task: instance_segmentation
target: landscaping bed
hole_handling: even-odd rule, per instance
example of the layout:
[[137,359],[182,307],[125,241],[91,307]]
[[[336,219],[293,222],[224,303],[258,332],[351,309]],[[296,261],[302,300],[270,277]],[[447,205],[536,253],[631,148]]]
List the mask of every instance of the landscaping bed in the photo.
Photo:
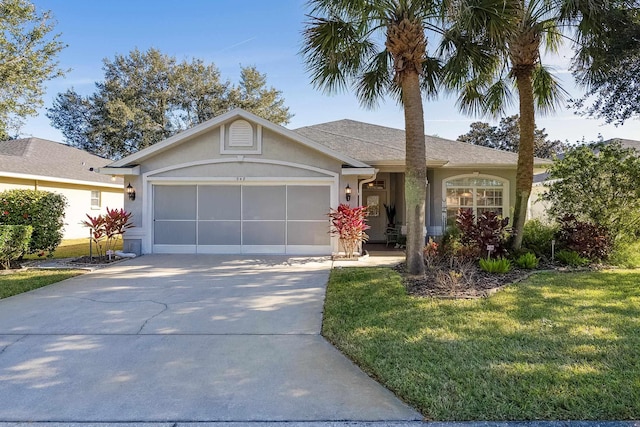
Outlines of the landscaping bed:
[[427,420],[631,420],[640,418],[640,272],[630,270],[538,273],[487,298],[473,300],[425,298],[407,294],[401,274],[388,268],[343,268],[332,271],[326,297],[323,335],[367,372],[423,414]]

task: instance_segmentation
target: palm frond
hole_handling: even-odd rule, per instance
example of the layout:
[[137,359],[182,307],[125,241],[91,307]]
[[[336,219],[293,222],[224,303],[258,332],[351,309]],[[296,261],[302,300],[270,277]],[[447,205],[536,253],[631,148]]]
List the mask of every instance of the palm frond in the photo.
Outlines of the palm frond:
[[386,49],[374,56],[356,83],[356,94],[362,105],[367,108],[376,108],[380,99],[390,92],[390,88],[394,85],[393,78],[393,69],[391,56]]
[[501,78],[496,81],[487,89],[484,101],[485,106],[484,107],[487,112],[495,117],[503,116],[506,110],[514,105],[514,97],[511,88],[513,86],[513,82],[505,78]]
[[347,89],[350,81],[358,76],[366,65],[367,59],[376,54],[376,46],[367,36],[367,28],[365,24],[348,22],[337,16],[326,18],[311,17],[303,33],[304,43],[301,52],[304,56],[307,69],[311,74],[313,85],[330,93]]
[[536,105],[538,111],[543,114],[547,114],[552,112],[558,107],[562,105],[569,93],[561,87],[558,81],[552,74],[549,68],[539,65],[534,70],[532,78],[533,92]]
[[486,89],[486,83],[476,79],[467,81],[459,90],[459,95],[455,105],[465,114],[475,116],[481,116],[486,114],[485,101],[485,96],[484,92]]
[[422,64],[421,89],[424,95],[428,98],[433,98],[437,97],[443,74],[443,66],[441,61],[435,57],[427,57]]

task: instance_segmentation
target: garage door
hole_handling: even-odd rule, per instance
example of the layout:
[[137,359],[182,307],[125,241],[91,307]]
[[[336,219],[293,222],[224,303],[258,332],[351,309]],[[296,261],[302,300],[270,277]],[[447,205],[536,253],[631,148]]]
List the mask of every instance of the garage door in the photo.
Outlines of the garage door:
[[153,185],[153,236],[155,253],[262,253],[285,254],[329,254],[331,250],[327,213],[330,205],[330,185],[248,185]]

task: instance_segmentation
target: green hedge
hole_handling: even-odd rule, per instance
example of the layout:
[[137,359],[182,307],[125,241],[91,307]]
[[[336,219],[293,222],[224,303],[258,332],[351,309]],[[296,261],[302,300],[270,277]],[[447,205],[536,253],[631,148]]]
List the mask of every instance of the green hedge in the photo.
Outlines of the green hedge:
[[12,262],[20,258],[28,250],[33,230],[32,226],[18,225],[0,225],[0,266],[5,269],[10,268]]
[[10,190],[0,193],[0,225],[29,225],[33,227],[33,231],[27,253],[34,253],[47,251],[50,253],[54,251],[62,239],[64,222],[64,212],[67,204],[66,198],[62,195],[45,191],[29,190]]

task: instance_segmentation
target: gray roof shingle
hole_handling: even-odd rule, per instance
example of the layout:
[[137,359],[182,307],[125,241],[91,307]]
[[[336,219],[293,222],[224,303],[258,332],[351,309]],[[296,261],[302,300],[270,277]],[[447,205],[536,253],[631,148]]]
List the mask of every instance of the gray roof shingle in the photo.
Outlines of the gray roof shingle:
[[109,184],[122,184],[122,178],[118,178],[113,182],[109,176],[98,174],[97,169],[111,163],[110,160],[99,157],[82,150],[60,143],[37,138],[27,138],[0,142],[0,177],[4,173],[15,173],[50,177],[54,181],[58,178]]
[[[383,164],[387,162],[405,162],[405,131],[346,119],[294,129],[294,131],[332,149],[369,164]],[[517,162],[517,154],[509,152],[431,136],[425,136],[427,162],[446,162],[448,167],[478,164],[495,165],[510,165],[515,166]],[[536,164],[545,164],[551,162],[544,159],[536,159]]]

